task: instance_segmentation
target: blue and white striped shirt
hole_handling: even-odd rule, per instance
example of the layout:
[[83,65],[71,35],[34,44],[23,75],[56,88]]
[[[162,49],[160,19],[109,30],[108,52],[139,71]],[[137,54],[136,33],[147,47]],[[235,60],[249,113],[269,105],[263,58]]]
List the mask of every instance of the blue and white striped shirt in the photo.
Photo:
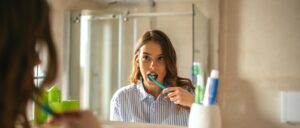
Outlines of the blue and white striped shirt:
[[116,92],[113,97],[111,101],[110,112],[110,120],[123,121],[129,122],[150,123],[160,124],[173,125],[183,125],[187,126],[189,114],[190,110],[180,107],[179,107],[172,102],[164,99],[164,95],[160,94],[156,99],[150,94],[146,92],[143,86],[142,82],[138,82],[137,85],[130,85],[123,87]]

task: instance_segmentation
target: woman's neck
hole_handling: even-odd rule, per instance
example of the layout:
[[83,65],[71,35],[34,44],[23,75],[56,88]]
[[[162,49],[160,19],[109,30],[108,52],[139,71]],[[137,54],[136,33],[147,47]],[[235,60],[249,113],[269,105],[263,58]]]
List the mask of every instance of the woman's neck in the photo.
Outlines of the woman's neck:
[[155,99],[158,97],[162,90],[159,86],[156,86],[148,85],[144,83],[143,84],[143,85],[147,93],[152,94],[150,95],[154,96]]

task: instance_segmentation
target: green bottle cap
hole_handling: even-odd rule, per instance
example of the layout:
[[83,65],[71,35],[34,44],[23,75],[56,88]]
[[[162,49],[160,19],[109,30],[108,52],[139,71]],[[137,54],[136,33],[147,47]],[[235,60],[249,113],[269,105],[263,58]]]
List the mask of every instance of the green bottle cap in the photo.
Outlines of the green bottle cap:
[[198,63],[193,63],[193,74],[196,75],[200,73],[200,64]]

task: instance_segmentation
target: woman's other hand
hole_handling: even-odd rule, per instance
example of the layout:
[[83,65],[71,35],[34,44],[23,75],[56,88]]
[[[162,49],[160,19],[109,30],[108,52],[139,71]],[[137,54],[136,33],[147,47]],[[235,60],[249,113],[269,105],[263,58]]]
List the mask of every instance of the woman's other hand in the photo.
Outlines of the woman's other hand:
[[55,122],[59,122],[59,123],[62,127],[63,128],[101,128],[99,120],[95,117],[91,111],[86,110],[84,111],[74,111],[66,112],[62,113],[55,117],[54,118]]
[[183,105],[181,106],[189,107],[189,109],[194,102],[194,96],[189,92],[180,87],[169,87],[165,89],[162,92],[163,94],[168,93],[166,97],[166,98],[171,99],[169,100],[175,103],[173,104]]

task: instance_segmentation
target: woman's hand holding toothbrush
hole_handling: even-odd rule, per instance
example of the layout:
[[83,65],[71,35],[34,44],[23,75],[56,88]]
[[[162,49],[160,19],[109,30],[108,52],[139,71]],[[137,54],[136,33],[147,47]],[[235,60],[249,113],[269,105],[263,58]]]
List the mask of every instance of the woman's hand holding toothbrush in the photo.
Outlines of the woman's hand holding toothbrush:
[[194,102],[194,100],[195,100],[193,95],[189,92],[180,87],[169,87],[165,89],[162,92],[163,94],[168,93],[166,97],[164,97],[168,99],[173,102],[174,102],[174,104],[182,105],[183,106],[188,107],[190,108]]

